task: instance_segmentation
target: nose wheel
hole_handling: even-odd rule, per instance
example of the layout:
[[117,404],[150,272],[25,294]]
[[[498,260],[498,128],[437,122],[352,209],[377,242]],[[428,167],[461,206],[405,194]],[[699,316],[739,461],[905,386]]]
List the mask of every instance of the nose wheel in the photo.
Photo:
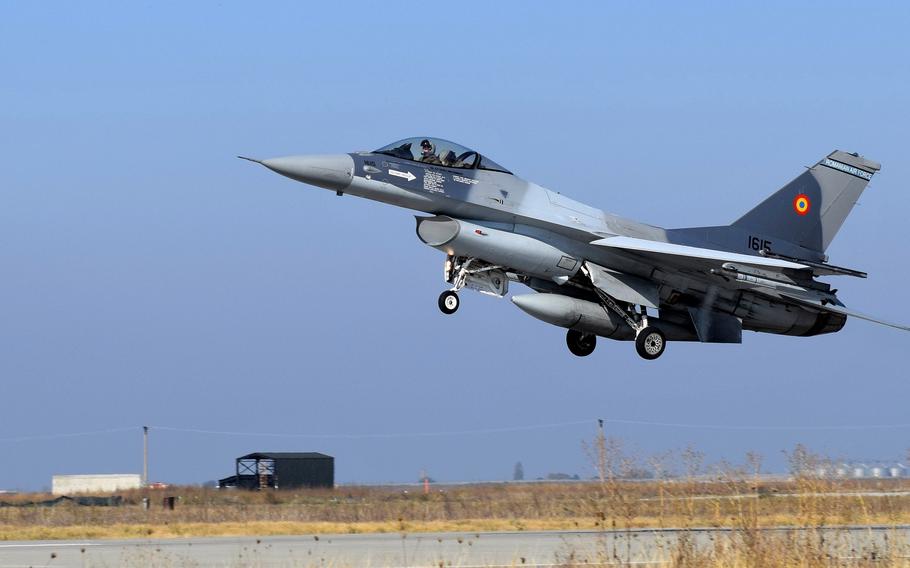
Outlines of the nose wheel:
[[664,351],[666,347],[666,341],[665,336],[658,328],[651,326],[647,326],[637,334],[635,342],[636,350],[641,357],[647,360],[653,360],[659,357]]
[[438,303],[439,308],[444,314],[449,315],[456,312],[460,304],[459,295],[454,291],[449,290],[445,291],[439,296]]
[[579,357],[584,357],[589,355],[595,350],[596,344],[596,335],[569,329],[566,336],[566,343],[571,353]]

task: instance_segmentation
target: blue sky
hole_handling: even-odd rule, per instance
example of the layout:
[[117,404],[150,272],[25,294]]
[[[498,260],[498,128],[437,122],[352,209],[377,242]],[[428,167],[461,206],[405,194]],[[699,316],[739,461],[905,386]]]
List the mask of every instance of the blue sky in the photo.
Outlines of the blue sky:
[[[727,224],[835,148],[859,152],[884,164],[829,251],[833,263],[869,271],[869,279],[831,279],[850,307],[907,323],[910,313],[902,292],[908,279],[906,223],[910,166],[905,154],[910,115],[910,8],[901,3],[693,3],[429,3],[401,8],[366,3],[6,3],[0,4],[0,264],[0,454],[0,488],[44,488],[53,474],[140,471],[140,425],[223,432],[301,434],[312,437],[262,437],[153,429],[151,478],[174,482],[199,482],[230,474],[235,456],[258,450],[321,451],[336,456],[338,481],[412,481],[422,468],[439,480],[502,479],[520,459],[529,478],[555,471],[591,474],[581,443],[594,437],[596,417],[731,427],[711,429],[609,423],[607,428],[642,456],[693,445],[715,460],[740,461],[747,450],[760,452],[771,469],[784,468],[782,451],[799,442],[835,457],[899,459],[907,455],[909,428],[825,430],[810,426],[908,424],[905,360],[909,335],[852,319],[839,334],[810,339],[747,334],[741,346],[672,344],[660,361],[642,362],[629,344],[602,341],[594,355],[582,360],[567,354],[562,330],[531,319],[507,302],[467,292],[455,317],[438,313],[442,255],[417,241],[410,212],[297,184],[234,157],[370,150],[407,136],[434,135],[474,147],[523,177],[592,205],[664,227]],[[114,429],[106,433],[71,437],[21,438]],[[543,424],[563,426],[489,432]]]

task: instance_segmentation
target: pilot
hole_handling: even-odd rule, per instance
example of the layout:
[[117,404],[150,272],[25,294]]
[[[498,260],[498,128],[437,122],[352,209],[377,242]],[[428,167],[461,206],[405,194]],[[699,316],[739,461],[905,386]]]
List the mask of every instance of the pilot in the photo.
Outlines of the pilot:
[[421,150],[421,156],[419,161],[432,164],[441,164],[441,161],[435,152],[435,146],[427,139],[423,139],[420,144]]

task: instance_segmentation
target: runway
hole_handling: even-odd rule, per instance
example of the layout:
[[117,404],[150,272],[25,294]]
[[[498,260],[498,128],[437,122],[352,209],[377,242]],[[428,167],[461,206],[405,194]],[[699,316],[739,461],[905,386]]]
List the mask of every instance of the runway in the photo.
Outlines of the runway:
[[[358,567],[390,568],[450,566],[464,568],[515,566],[559,567],[571,559],[575,564],[661,566],[682,534],[690,536],[697,546],[706,546],[730,531],[713,529],[666,530],[547,532],[371,534],[276,537],[208,538],[146,540],[0,542],[0,568],[35,566],[74,567],[110,566],[287,567]],[[910,530],[909,526],[875,527],[859,526],[827,531],[826,538],[832,543],[837,557],[855,557],[896,544],[905,555]],[[766,529],[770,531],[781,531],[793,529]]]

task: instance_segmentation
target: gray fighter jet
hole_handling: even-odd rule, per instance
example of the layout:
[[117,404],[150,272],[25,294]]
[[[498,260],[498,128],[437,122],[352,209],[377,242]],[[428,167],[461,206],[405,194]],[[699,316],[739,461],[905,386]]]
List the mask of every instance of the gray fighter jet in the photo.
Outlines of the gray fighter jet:
[[417,217],[416,233],[422,242],[445,253],[444,276],[451,287],[440,295],[438,305],[443,314],[454,314],[461,303],[457,292],[466,287],[498,297],[506,296],[510,282],[522,283],[537,293],[512,296],[511,301],[526,313],[545,322],[568,329],[566,340],[572,354],[585,357],[594,351],[597,337],[634,342],[640,357],[654,360],[664,352],[667,341],[696,341],[712,343],[741,343],[743,330],[809,337],[841,330],[850,316],[910,331],[908,327],[886,322],[846,308],[829,284],[815,280],[820,276],[867,277],[863,272],[829,264],[825,251],[880,165],[853,153],[834,151],[729,226],[665,229],[633,221],[592,207],[522,179],[483,154],[439,138],[419,137],[399,141],[374,151],[335,155],[292,156],[255,161],[278,173],[304,183],[429,214]]

